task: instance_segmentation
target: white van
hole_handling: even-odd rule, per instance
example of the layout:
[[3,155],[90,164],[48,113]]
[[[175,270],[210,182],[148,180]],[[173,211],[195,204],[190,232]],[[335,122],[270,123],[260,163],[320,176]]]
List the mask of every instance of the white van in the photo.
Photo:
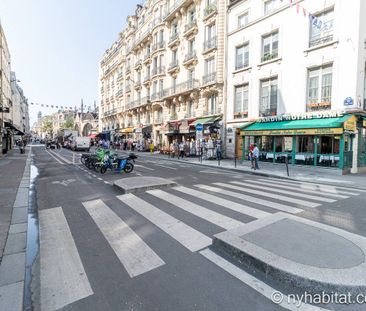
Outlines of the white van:
[[79,150],[88,151],[89,153],[90,147],[90,138],[88,137],[74,137],[72,142],[71,145],[71,149],[75,151]]

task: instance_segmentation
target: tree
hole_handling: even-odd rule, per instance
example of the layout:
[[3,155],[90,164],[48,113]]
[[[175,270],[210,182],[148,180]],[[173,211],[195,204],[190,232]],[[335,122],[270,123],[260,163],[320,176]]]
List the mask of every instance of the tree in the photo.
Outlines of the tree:
[[42,123],[42,131],[52,136],[53,130],[53,123],[51,118],[46,118]]
[[73,117],[69,116],[70,117],[67,117],[64,124],[63,123],[63,128],[66,129],[70,129],[71,131],[74,127],[74,121]]

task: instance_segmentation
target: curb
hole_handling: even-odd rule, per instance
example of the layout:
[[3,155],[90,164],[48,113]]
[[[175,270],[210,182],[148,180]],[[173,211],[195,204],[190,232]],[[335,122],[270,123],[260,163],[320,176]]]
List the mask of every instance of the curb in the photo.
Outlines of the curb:
[[4,252],[0,266],[0,302],[1,310],[10,310],[19,311],[23,310],[24,281],[25,279],[26,252],[28,219],[30,176],[31,150],[30,148],[26,161],[23,175],[18,187],[16,198],[13,204],[12,215],[6,242]]

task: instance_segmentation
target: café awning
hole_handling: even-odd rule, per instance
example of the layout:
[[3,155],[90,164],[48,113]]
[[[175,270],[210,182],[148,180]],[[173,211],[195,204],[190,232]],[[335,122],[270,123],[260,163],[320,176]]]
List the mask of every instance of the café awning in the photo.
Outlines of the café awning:
[[219,117],[215,116],[217,117],[211,117],[199,118],[189,125],[194,126],[196,126],[198,124],[206,125],[207,124],[211,124],[215,122],[217,120],[221,118]]
[[128,127],[130,128],[125,128],[120,131],[122,133],[133,133],[134,132],[134,128],[132,127]]
[[355,116],[351,115],[345,115],[345,116],[334,118],[320,118],[301,120],[290,120],[275,122],[257,122],[250,125],[241,131],[241,136],[249,135],[253,136],[260,135],[295,135],[338,134],[342,134],[344,130],[344,123]]

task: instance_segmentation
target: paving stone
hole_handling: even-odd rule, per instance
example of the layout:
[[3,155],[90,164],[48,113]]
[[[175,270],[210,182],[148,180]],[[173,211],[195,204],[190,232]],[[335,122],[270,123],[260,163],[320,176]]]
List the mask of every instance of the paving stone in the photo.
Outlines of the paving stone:
[[22,206],[24,207],[15,207],[13,210],[12,218],[11,220],[11,224],[23,223],[27,222],[27,220],[28,214],[27,216],[28,211],[28,207],[26,206]]
[[20,233],[9,234],[7,240],[5,247],[4,253],[5,255],[17,253],[21,252],[25,252],[26,246],[26,232],[22,232]]
[[11,234],[25,232],[27,231],[27,223],[21,223],[17,224],[14,224],[10,225],[9,234]]
[[0,311],[21,311],[23,306],[22,307],[23,297],[23,292],[24,282],[18,282],[16,283],[15,283],[3,286],[0,287]]
[[25,267],[25,252],[21,252],[23,253],[19,253],[8,255],[4,255],[0,267],[0,286],[7,285],[17,282],[24,281]]

